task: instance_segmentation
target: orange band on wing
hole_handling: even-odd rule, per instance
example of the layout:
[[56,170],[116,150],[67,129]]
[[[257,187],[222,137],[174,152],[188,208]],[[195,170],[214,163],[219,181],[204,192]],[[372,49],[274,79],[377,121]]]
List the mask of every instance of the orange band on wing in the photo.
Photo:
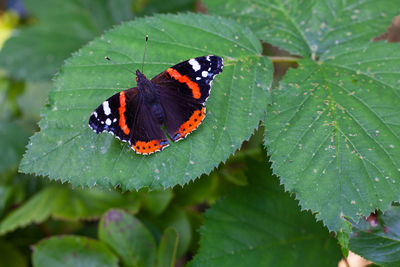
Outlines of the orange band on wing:
[[137,153],[144,154],[150,154],[163,149],[164,147],[168,146],[168,143],[165,139],[164,141],[158,140],[153,140],[148,142],[142,141],[137,141],[132,147]]
[[127,135],[129,135],[130,131],[130,130],[126,123],[125,113],[126,109],[126,97],[124,91],[122,91],[121,90],[119,100],[120,98],[120,106],[118,110],[119,110],[119,125],[123,132]]
[[205,116],[205,109],[204,107],[200,110],[195,110],[193,114],[191,116],[188,121],[181,125],[177,133],[179,137],[175,140],[174,141],[184,138],[194,130],[200,125]]
[[192,81],[185,75],[181,75],[177,70],[170,68],[169,67],[166,71],[170,76],[181,83],[185,83],[192,91],[192,94],[195,99],[199,99],[201,96],[200,88],[199,88],[198,84]]

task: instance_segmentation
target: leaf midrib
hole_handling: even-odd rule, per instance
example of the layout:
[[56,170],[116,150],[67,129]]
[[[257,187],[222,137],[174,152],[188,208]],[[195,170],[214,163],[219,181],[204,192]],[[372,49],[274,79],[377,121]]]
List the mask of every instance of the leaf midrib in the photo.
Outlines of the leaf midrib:
[[[321,66],[321,72],[323,75],[325,82],[327,90],[327,92],[330,97],[329,104],[329,108],[332,112],[332,113],[334,120],[335,140],[335,149],[337,173],[337,178],[339,191],[340,195],[339,200],[339,205],[341,209],[340,212],[342,212],[343,208],[343,201],[344,197],[342,189],[342,180],[341,182],[342,176],[342,171],[340,162],[339,143],[339,133],[338,135],[339,128],[337,119],[336,114],[336,101],[332,93],[332,92],[328,77],[323,65],[319,65]],[[332,135],[332,130],[331,133]]]

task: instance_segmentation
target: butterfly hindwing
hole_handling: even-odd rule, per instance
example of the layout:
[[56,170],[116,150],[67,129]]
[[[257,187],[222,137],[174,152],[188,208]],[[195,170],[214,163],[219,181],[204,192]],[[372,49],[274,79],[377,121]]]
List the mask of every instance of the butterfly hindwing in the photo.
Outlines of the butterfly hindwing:
[[194,99],[189,95],[183,95],[175,92],[181,90],[178,84],[174,87],[167,86],[165,87],[159,87],[159,92],[161,103],[165,113],[165,119],[166,129],[169,135],[173,141],[177,141],[185,137],[198,127],[201,123],[205,116],[205,110],[204,105],[200,103]]
[[128,124],[132,125],[131,130],[130,144],[132,148],[138,153],[147,155],[159,151],[170,145],[160,125],[154,117],[153,114],[147,105],[143,103],[143,99],[139,93],[138,101],[135,103],[128,102],[127,107],[126,116]]

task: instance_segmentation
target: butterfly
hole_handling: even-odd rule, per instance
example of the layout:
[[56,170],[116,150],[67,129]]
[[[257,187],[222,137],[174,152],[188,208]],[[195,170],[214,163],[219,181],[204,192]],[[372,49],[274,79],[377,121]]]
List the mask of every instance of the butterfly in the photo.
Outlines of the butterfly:
[[162,128],[164,125],[168,135],[172,141],[176,142],[184,138],[197,128],[203,120],[206,112],[205,103],[209,96],[213,80],[216,75],[222,72],[223,66],[223,58],[213,55],[209,55],[190,59],[177,64],[167,69],[149,80],[142,72],[136,69],[136,77],[137,87],[128,89],[115,94],[106,100],[93,111],[89,120],[89,126],[95,133],[108,132],[113,134],[119,139],[128,143],[136,153],[147,155],[161,150],[169,146],[169,142]]

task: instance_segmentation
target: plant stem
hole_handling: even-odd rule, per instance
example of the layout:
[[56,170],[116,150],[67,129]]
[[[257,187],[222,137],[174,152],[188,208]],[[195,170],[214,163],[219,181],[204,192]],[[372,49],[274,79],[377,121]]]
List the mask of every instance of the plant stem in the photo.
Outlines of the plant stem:
[[268,58],[274,63],[279,63],[286,62],[284,63],[299,62],[297,61],[301,58],[296,57],[292,57],[276,56],[269,56]]

